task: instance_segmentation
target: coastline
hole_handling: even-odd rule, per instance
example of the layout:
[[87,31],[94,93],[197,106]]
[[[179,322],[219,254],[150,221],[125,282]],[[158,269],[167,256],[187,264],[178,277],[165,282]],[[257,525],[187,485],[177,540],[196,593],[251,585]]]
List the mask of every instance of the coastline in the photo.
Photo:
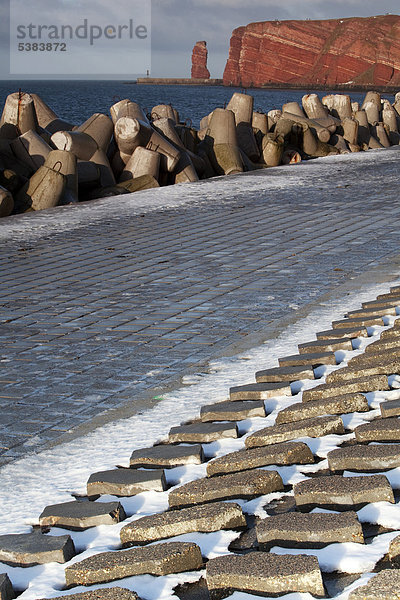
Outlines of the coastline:
[[376,85],[372,83],[368,84],[336,84],[327,85],[314,82],[304,82],[296,83],[276,82],[266,83],[260,86],[243,86],[240,84],[225,84],[223,79],[214,78],[210,79],[174,78],[150,78],[139,78],[135,81],[125,83],[135,83],[138,85],[185,85],[208,86],[218,86],[247,89],[250,90],[254,89],[267,90],[303,90],[307,92],[311,89],[317,91],[335,91],[358,92],[365,92],[371,89],[381,93],[396,93],[399,88],[395,86]]

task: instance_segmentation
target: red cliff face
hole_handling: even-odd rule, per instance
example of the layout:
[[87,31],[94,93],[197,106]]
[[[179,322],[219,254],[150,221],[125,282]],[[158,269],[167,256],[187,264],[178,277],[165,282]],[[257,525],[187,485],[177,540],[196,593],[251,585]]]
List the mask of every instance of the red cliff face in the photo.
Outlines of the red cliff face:
[[400,15],[387,15],[364,18],[350,18],[338,20],[312,21],[270,21],[255,23],[234,30],[231,40],[229,56],[224,74],[224,84],[242,87],[259,87],[265,84],[283,83],[309,86],[315,84],[327,86],[348,83],[383,86],[387,85],[400,86]]
[[207,65],[208,53],[207,46],[205,41],[200,41],[195,44],[193,49],[192,58],[192,62],[191,77],[193,78],[210,79],[210,73],[208,70]]

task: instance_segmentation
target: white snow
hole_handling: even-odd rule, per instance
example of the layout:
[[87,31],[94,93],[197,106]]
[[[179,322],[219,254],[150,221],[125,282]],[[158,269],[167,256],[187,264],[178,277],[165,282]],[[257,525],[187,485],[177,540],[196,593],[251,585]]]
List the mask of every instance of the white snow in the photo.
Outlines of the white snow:
[[[276,366],[278,357],[296,353],[297,344],[309,338],[313,332],[329,328],[332,320],[341,319],[347,310],[359,308],[360,302],[373,299],[380,293],[388,292],[388,283],[370,286],[324,306],[319,306],[312,313],[293,324],[278,337],[242,355],[212,362],[210,374],[188,380],[181,388],[165,395],[155,407],[142,414],[104,426],[84,437],[7,465],[1,469],[0,505],[2,512],[0,534],[30,532],[32,524],[37,524],[39,515],[46,505],[70,501],[72,493],[85,494],[85,484],[91,473],[120,465],[128,466],[130,453],[135,449],[148,446],[166,437],[170,428],[197,415],[203,403],[226,399],[229,387],[249,381],[258,369]],[[165,511],[168,506],[168,492],[147,492],[131,498],[119,499],[130,517],[121,525],[97,527],[84,532],[67,532],[54,528],[49,535],[70,534],[81,553],[70,562],[76,562],[94,554],[119,547],[119,531],[123,525],[144,515]],[[323,569],[360,573],[369,571],[386,551],[390,542],[400,531],[378,536],[367,546],[355,544],[335,544],[318,551],[300,551],[317,555]],[[65,565],[52,564],[22,569],[1,564],[1,571],[8,573],[16,589],[22,591],[21,600],[63,595]],[[196,581],[203,575],[201,571],[157,578],[149,576],[133,577],[107,585],[122,586],[134,590],[146,600],[172,600],[174,587],[180,583]],[[400,505],[387,503],[376,503],[363,508],[358,513],[361,521],[376,523],[398,530],[400,526]],[[178,538],[197,542],[206,556],[211,557],[226,553],[230,542],[237,537],[237,532],[218,532],[210,534],[189,534]],[[302,399],[300,393],[292,398],[279,397],[266,401],[268,416],[264,419],[249,419],[238,424],[243,435],[274,423],[278,411]],[[346,415],[344,419],[351,429],[377,415],[379,403],[399,394],[399,390],[367,394],[373,413]],[[330,435],[319,439],[303,438],[314,453],[324,460],[328,452],[355,436],[351,433],[344,436]],[[327,466],[325,460],[317,464],[276,468],[286,483],[294,483]],[[205,465],[173,468],[167,474],[168,482],[174,486],[205,476]],[[237,500],[245,512],[264,518],[268,515],[263,508],[267,503],[289,494],[276,493],[249,501]],[[244,447],[244,438],[236,440],[230,439],[203,445],[207,456],[220,456]],[[336,354],[345,361],[361,352],[364,347],[379,335],[383,327],[369,331],[376,337],[361,340],[357,351]],[[400,476],[397,469],[386,474],[396,487],[400,487]],[[310,594],[287,594],[285,600],[310,599]],[[323,380],[301,382],[302,389],[320,384]],[[231,598],[244,600],[253,596],[236,592]],[[116,498],[104,495],[98,502],[106,502]],[[287,553],[292,551],[276,548],[275,553]],[[337,598],[347,600],[347,591]],[[326,369],[319,374],[325,375],[332,369]],[[75,588],[73,592],[84,591],[84,588]]]
[[323,572],[364,573],[372,570],[377,562],[387,553],[391,542],[400,532],[393,532],[376,536],[370,544],[358,544],[350,542],[337,544],[331,544],[322,549],[301,549],[301,550],[276,547],[271,548],[271,552],[279,555],[290,554],[303,554],[317,556],[320,567]]

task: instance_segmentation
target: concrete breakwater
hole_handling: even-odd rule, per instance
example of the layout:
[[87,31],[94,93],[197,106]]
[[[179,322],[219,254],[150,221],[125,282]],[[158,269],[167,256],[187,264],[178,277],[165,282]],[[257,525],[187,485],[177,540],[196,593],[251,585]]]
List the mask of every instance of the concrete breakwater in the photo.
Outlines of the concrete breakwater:
[[48,208],[60,205],[125,194],[145,189],[233,174],[285,164],[297,163],[305,159],[399,145],[400,139],[400,92],[392,103],[377,92],[368,91],[362,103],[352,102],[350,96],[342,94],[330,94],[321,99],[314,93],[303,96],[302,103],[288,102],[280,108],[262,112],[255,111],[253,96],[246,94],[234,93],[226,108],[217,108],[201,120],[198,130],[187,121],[183,123],[176,108],[166,104],[157,105],[146,115],[139,104],[128,99],[120,101],[110,107],[110,116],[97,112],[79,126],[59,118],[38,95],[19,92],[7,96],[0,123],[0,216]]

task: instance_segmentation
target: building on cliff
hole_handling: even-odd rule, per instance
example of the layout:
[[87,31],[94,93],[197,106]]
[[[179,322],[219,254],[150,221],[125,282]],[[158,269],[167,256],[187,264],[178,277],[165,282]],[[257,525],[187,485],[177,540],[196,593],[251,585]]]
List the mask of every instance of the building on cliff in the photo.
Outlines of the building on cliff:
[[299,86],[336,86],[342,84],[386,86],[400,86],[400,15],[385,15],[374,17],[300,21],[294,20],[257,22],[234,30],[231,38],[229,56],[224,73],[224,85],[247,87],[260,87],[273,84],[285,84]]

